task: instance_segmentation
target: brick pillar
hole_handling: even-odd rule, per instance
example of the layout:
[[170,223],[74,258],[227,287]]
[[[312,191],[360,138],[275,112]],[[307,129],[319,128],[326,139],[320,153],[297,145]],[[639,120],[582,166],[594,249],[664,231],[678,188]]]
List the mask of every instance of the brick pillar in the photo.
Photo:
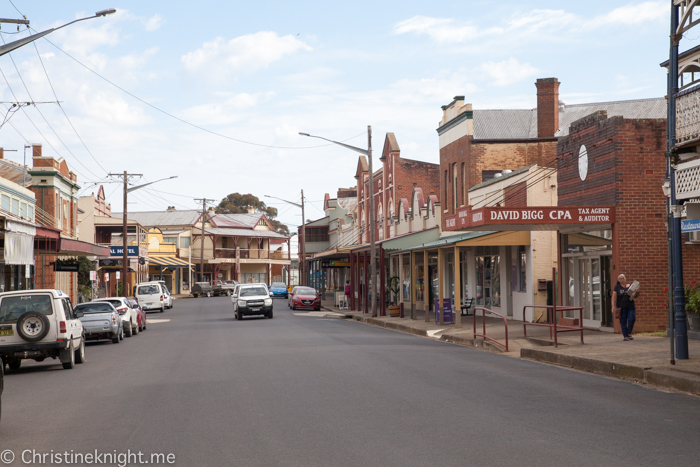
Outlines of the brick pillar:
[[537,108],[538,130],[538,138],[545,138],[553,137],[559,128],[559,114],[558,116],[559,105],[558,90],[560,83],[556,78],[545,78],[536,80],[537,94]]

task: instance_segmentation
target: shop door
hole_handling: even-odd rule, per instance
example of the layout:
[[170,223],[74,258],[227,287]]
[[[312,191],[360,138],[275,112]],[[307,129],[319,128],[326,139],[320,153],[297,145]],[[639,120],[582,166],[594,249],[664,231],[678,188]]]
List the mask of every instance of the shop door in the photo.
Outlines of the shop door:
[[602,290],[601,257],[593,258],[575,258],[578,265],[578,274],[579,294],[577,306],[583,307],[583,326],[597,328],[601,326],[602,320],[603,303],[605,296],[603,288]]
[[614,323],[612,307],[611,303],[613,282],[612,281],[612,271],[611,264],[612,266],[611,256],[601,256],[601,280],[602,312],[602,325],[608,327],[613,327]]

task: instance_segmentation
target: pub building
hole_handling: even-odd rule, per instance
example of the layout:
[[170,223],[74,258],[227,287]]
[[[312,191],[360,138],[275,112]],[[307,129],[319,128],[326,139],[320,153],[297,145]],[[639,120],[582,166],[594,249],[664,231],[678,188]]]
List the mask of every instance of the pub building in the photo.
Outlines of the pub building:
[[[668,325],[668,311],[662,298],[668,282],[668,255],[665,220],[666,210],[662,183],[665,173],[666,120],[658,118],[638,119],[607,115],[607,111],[598,111],[571,123],[567,135],[559,138],[556,147],[556,169],[527,168],[528,177],[519,179],[508,173],[510,181],[503,191],[514,190],[514,186],[535,186],[550,176],[552,181],[549,187],[556,202],[548,205],[530,200],[531,190],[525,190],[526,196],[504,196],[496,203],[480,202],[470,196],[468,205],[445,217],[445,232],[527,232],[530,237],[530,245],[519,245],[510,249],[499,247],[497,258],[495,248],[483,255],[476,250],[474,264],[467,264],[468,278],[457,293],[449,290],[451,280],[443,280],[443,298],[474,297],[485,306],[501,312],[516,319],[522,319],[522,304],[516,292],[522,279],[528,292],[553,278],[551,267],[548,275],[539,258],[540,268],[521,266],[536,257],[548,243],[534,236],[547,232],[554,236],[551,265],[557,272],[556,293],[558,305],[582,307],[583,326],[595,329],[619,330],[619,324],[613,320],[611,297],[618,275],[624,273],[629,281],[639,280],[642,292],[636,301],[637,317],[635,332],[664,331]],[[686,277],[700,277],[700,244],[684,244],[683,259]],[[529,294],[524,299],[532,304],[542,304],[543,298]],[[486,280],[486,262],[491,264],[490,281]],[[528,321],[539,318],[526,315]],[[579,316],[563,316],[577,320]]]

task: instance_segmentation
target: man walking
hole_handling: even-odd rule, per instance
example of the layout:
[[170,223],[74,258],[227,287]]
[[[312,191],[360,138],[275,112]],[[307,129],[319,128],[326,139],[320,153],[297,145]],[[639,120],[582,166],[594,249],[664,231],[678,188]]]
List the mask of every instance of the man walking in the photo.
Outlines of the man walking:
[[619,318],[624,341],[628,341],[633,340],[632,332],[636,318],[636,310],[634,300],[627,292],[630,286],[627,282],[624,274],[618,275],[618,281],[613,291],[612,300],[612,306],[614,310],[615,317]]

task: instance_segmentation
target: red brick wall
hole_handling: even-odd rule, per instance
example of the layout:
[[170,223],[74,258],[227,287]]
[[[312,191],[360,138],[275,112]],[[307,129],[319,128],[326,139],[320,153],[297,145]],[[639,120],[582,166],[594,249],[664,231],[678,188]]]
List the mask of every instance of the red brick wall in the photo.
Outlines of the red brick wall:
[[537,89],[537,108],[538,138],[545,138],[553,137],[558,130],[559,124],[559,120],[558,111],[559,107],[558,90],[560,84],[556,78],[547,78],[543,79],[539,79],[535,82]]
[[527,184],[524,180],[523,182],[506,187],[504,191],[504,207],[510,207],[527,206]]
[[[665,119],[624,120],[621,116],[608,118],[603,111],[573,123],[569,136],[561,139],[558,145],[558,176],[559,204],[563,206],[616,205],[616,222],[613,232],[613,278],[623,272],[630,281],[639,280],[642,292],[637,300],[637,321],[635,331],[654,331],[666,329],[668,322],[667,310],[660,299],[668,282],[668,257],[665,222],[666,208],[660,180],[665,176]],[[683,259],[686,284],[693,278],[700,278],[700,246],[684,245]],[[583,143],[586,147],[589,159],[588,174],[585,181],[580,180],[578,165],[579,149]]]

